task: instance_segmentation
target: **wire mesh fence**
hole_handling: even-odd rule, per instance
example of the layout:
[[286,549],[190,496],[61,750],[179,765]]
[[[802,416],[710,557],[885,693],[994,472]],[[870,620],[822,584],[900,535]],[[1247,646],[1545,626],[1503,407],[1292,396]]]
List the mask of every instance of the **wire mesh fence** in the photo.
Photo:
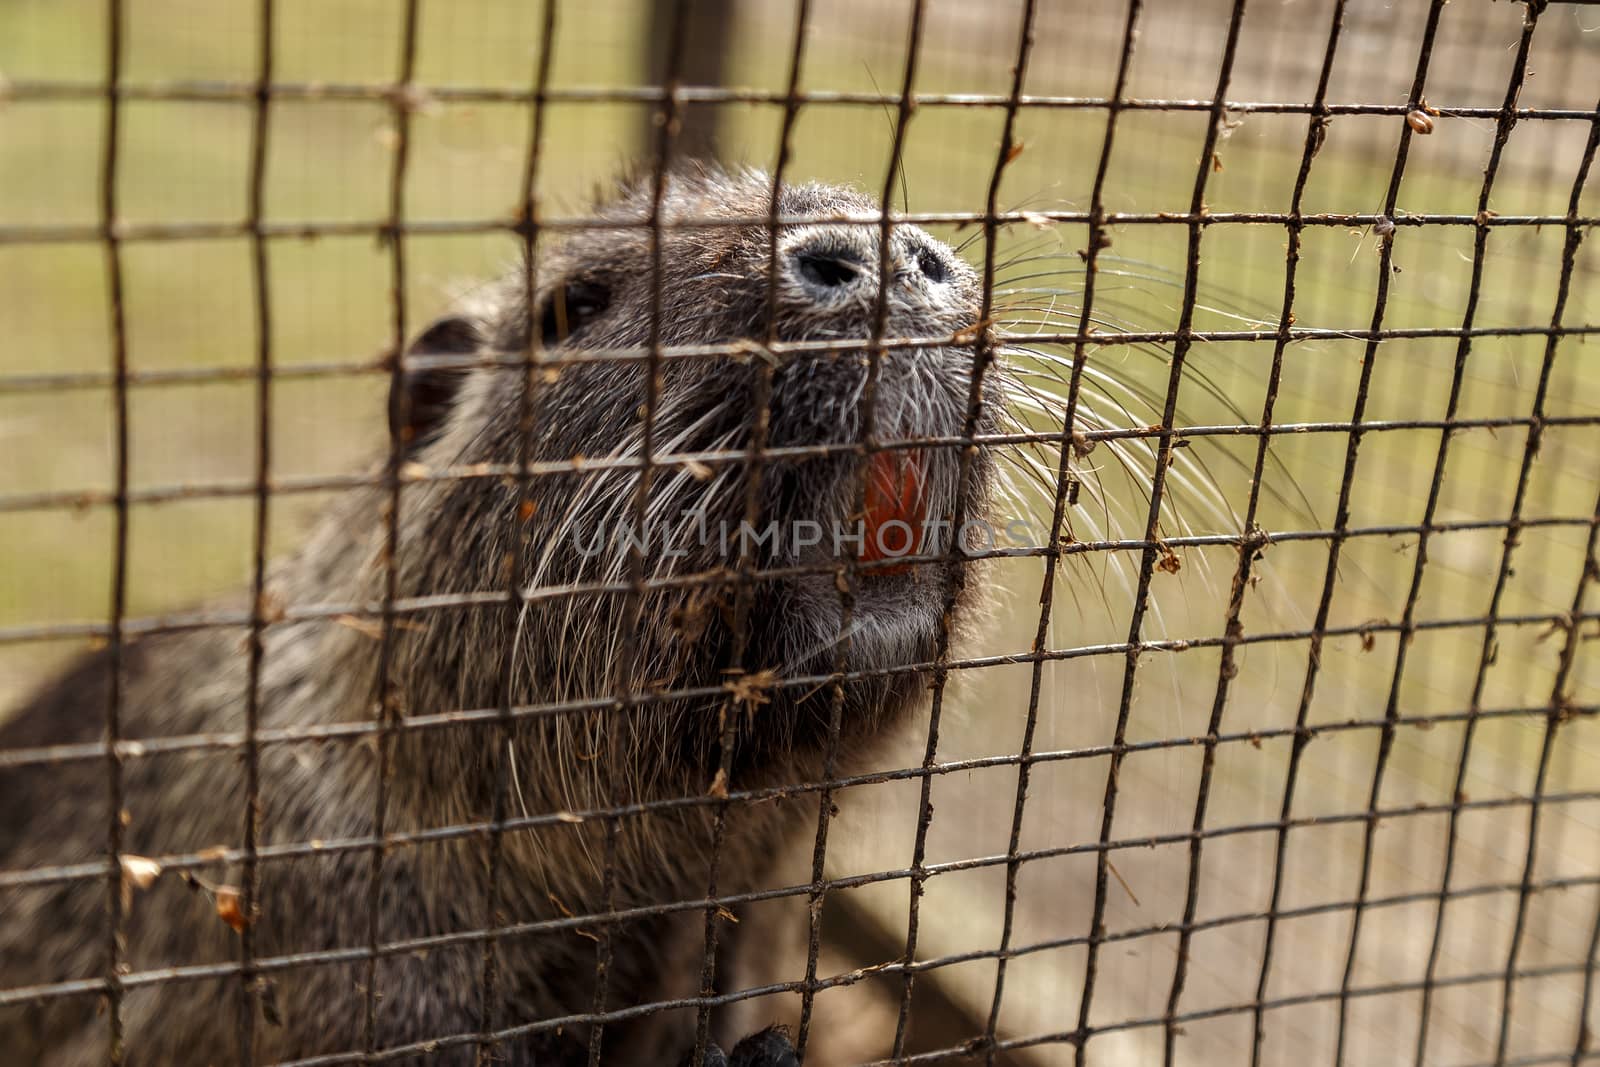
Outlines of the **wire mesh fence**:
[[[782,1021],[807,1062],[1576,1064],[1589,1061],[1600,912],[1599,381],[1591,370],[1600,15],[1586,4],[945,3],[237,3],[111,0],[0,9],[0,314],[0,422],[14,458],[0,474],[0,670],[15,710],[0,726],[0,1019],[29,1063],[669,1062]],[[622,206],[583,206],[627,153],[639,157]],[[763,173],[694,169],[705,150]]]

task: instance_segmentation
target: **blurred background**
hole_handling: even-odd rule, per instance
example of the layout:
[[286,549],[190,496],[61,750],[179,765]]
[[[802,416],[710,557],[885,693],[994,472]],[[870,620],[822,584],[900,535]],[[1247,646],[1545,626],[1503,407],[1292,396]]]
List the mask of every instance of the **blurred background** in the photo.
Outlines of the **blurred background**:
[[[1479,336],[1466,359],[1457,417],[1492,422],[1454,432],[1434,517],[1462,526],[1431,537],[1403,673],[1396,632],[1418,564],[1416,527],[1428,502],[1458,347],[1455,337],[1391,338],[1377,348],[1353,488],[1350,525],[1319,658],[1304,638],[1322,598],[1329,541],[1314,537],[1268,547],[1243,601],[1239,647],[1206,807],[1202,848],[1177,1063],[1247,1063],[1259,982],[1267,998],[1261,1063],[1331,1062],[1386,705],[1398,694],[1364,914],[1350,969],[1345,1063],[1411,1062],[1430,947],[1440,929],[1426,1063],[1575,1063],[1600,897],[1600,581],[1572,611],[1600,493],[1600,348],[1582,331],[1560,340],[1546,372],[1545,335]],[[112,465],[109,300],[98,224],[106,34],[103,2],[0,0],[0,716],[84,644],[18,633],[105,619],[112,558]],[[270,224],[351,224],[356,233],[274,238],[270,257],[275,479],[347,475],[382,455],[385,375],[366,368],[388,345],[388,252],[371,231],[385,216],[395,132],[384,97],[315,88],[390,85],[399,71],[403,7],[397,0],[279,0],[275,80],[299,87],[271,102],[265,213]],[[1114,847],[1092,1010],[1091,1064],[1145,1064],[1159,1057],[1184,912],[1204,746],[1175,742],[1205,734],[1222,665],[1216,644],[1145,654],[1134,686],[1111,838]],[[131,391],[132,487],[249,486],[253,475],[253,320],[249,241],[224,226],[124,245],[130,366],[154,376]],[[123,84],[187,90],[133,95],[125,102],[118,183],[121,222],[141,226],[239,223],[245,218],[258,26],[252,0],[127,0]],[[542,13],[521,0],[422,0],[405,216],[448,223],[510,218],[518,206]],[[1540,18],[1519,106],[1568,114],[1520,121],[1511,132],[1488,206],[1497,216],[1552,216],[1551,224],[1491,227],[1474,324],[1485,329],[1548,326],[1561,273],[1566,213],[1600,88],[1600,8],[1555,3]],[[981,1034],[993,1001],[1005,892],[1005,856],[1016,798],[1016,762],[934,775],[927,862],[944,865],[920,900],[919,959],[981,954],[925,973],[914,989],[910,1048],[939,1049]],[[1500,107],[1513,72],[1525,5],[1471,0],[1443,9],[1425,91],[1434,130],[1412,139],[1396,207],[1404,215],[1474,216],[1497,120],[1451,111]],[[1083,651],[1044,665],[1023,850],[1095,843],[1126,658]],[[1004,1039],[1055,1036],[1078,1027],[1097,860],[1086,850],[1022,864],[998,1034]],[[251,499],[168,494],[132,509],[129,613],[158,616],[235,592],[249,582]],[[928,104],[913,114],[894,208],[918,213],[982,211],[1005,109]],[[801,88],[818,93],[895,94],[904,78],[911,0],[816,0],[802,47]],[[653,103],[553,101],[539,191],[546,214],[577,216],[645,146]],[[552,88],[643,87],[660,75],[668,4],[592,0],[559,4]],[[1192,107],[1122,111],[1105,186],[1107,212],[1187,212],[1210,113]],[[1088,211],[1108,109],[1025,105],[1000,205],[1033,212]],[[1007,95],[1023,9],[1019,0],[928,0],[916,92]],[[783,93],[795,44],[793,0],[693,3],[686,80]],[[1206,229],[1194,323],[1199,330],[1276,330],[1284,287],[1286,227],[1241,222]],[[1260,0],[1246,9],[1229,101],[1307,105],[1327,50],[1332,0]],[[1126,97],[1205,102],[1214,94],[1232,4],[1214,0],[1146,2]],[[1187,226],[1114,223],[1095,307],[1104,329],[1172,331],[1181,313]],[[1405,105],[1429,8],[1419,0],[1351,0],[1326,97],[1332,104]],[[1205,193],[1212,212],[1288,212],[1308,116],[1230,109]],[[1112,93],[1127,15],[1125,3],[1041,2],[1026,94],[1105,98]],[[1468,307],[1475,226],[1400,226],[1383,327],[1458,330]],[[1072,331],[1087,227],[1043,222],[1006,228],[999,250],[1013,333]],[[1380,277],[1379,236],[1360,224],[1307,227],[1293,312],[1297,329],[1366,330]],[[801,108],[788,177],[884,188],[894,109],[854,98]],[[1305,213],[1381,214],[1404,116],[1336,114],[1310,172]],[[937,749],[940,762],[1016,756],[1028,715],[1031,663],[956,671]],[[1332,525],[1349,437],[1336,427],[1275,437],[1256,522],[1274,534]],[[1212,434],[1179,452],[1163,535],[1240,534],[1257,438]],[[1060,577],[1048,645],[1059,652],[1126,641],[1139,556],[1110,550],[1073,556]],[[1178,427],[1259,424],[1274,344],[1256,340],[1196,344],[1179,394]],[[830,876],[903,868],[912,861],[918,782],[846,789],[829,841]],[[1154,577],[1146,640],[1213,641],[1223,633],[1237,547],[1188,547]],[[448,227],[406,237],[415,326],[515,261],[515,236]],[[900,880],[829,893],[824,976],[891,960],[903,953],[909,893]],[[1286,348],[1276,422],[1349,423],[1367,344],[1330,336]],[[819,994],[815,1061],[852,1064],[889,1054],[902,979],[885,975]],[[1087,492],[1068,518],[1079,540],[1142,537],[1151,460],[1137,439],[1084,458],[1104,505]],[[1091,350],[1099,422],[1124,429],[1158,423],[1170,354],[1161,346],[1109,345]],[[690,105],[688,142],[731,163],[773,166],[783,107],[761,102]],[[965,656],[1028,653],[1038,622],[1042,563],[1031,557],[990,566],[996,612]],[[1485,632],[1540,386],[1547,425],[1520,503],[1524,521],[1488,641]],[[1600,249],[1580,246],[1563,322],[1600,327]],[[274,498],[273,553],[291,549],[326,497],[307,491]],[[1307,669],[1316,679],[1280,863],[1277,825]],[[1006,1054],[1015,1063],[1070,1063],[1074,1047],[1057,1039]],[[1528,891],[1511,1014],[1500,1010],[1523,884]],[[922,719],[880,763],[918,766],[927,740]],[[803,973],[804,942],[773,949],[774,976]],[[1270,966],[1262,954],[1275,887],[1279,914]],[[1441,928],[1438,903],[1450,841],[1455,849]],[[1593,173],[1579,216],[1600,215]],[[809,880],[809,846],[785,877]],[[1561,653],[1577,650],[1555,698]],[[975,231],[929,227],[956,243]]]

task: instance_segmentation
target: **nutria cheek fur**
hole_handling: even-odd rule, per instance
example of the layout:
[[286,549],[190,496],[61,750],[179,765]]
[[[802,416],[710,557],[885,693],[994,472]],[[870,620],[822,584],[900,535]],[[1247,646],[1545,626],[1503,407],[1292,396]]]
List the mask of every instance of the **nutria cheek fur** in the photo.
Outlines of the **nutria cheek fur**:
[[[709,581],[627,593],[546,594],[565,584],[629,584],[627,542],[607,535],[596,553],[578,546],[632,518],[637,472],[614,468],[533,477],[528,508],[511,481],[481,478],[421,482],[403,490],[394,565],[400,597],[505,591],[512,576],[533,596],[521,603],[439,608],[404,618],[392,634],[390,693],[401,716],[582,701],[601,710],[521,716],[509,731],[493,720],[398,732],[391,741],[386,834],[488,820],[499,781],[515,783],[509,813],[551,814],[705,793],[721,761],[720,698],[602,707],[619,693],[722,687],[734,653],[731,585]],[[707,883],[715,813],[703,804],[627,818],[610,841],[603,820],[553,822],[503,835],[496,914],[490,915],[485,834],[391,847],[383,860],[377,928],[382,942],[607,911],[605,862],[612,857],[616,909],[701,898]],[[633,189],[600,212],[619,227],[581,234],[542,254],[532,307],[518,278],[423,335],[422,352],[520,351],[536,339],[561,351],[638,347],[650,341],[648,233],[619,225],[645,216],[645,193]],[[665,229],[661,344],[697,344],[767,337],[768,235],[761,226]],[[122,723],[128,738],[240,730],[247,675],[239,632],[210,630],[132,641],[125,657]],[[260,681],[261,728],[269,730],[374,719],[382,643],[364,626],[325,621],[269,626]],[[266,847],[373,835],[378,746],[335,741],[261,747],[261,838]],[[782,230],[774,333],[782,340],[862,340],[870,336],[877,299],[877,226],[823,225]],[[242,769],[229,754],[204,752],[133,758],[125,763],[126,851],[147,856],[236,844],[245,801]],[[521,372],[480,368],[411,373],[397,414],[414,446],[409,460],[429,469],[520,461]],[[364,946],[368,937],[370,853],[351,849],[262,862],[255,951],[266,956]],[[107,817],[101,761],[0,772],[0,867],[11,870],[101,858]],[[102,976],[105,884],[100,878],[12,892],[0,912],[0,986]],[[639,457],[641,364],[586,362],[538,378],[532,461]],[[268,588],[278,604],[375,603],[384,595],[387,496],[381,488],[359,490],[337,503],[297,555],[273,567]],[[379,960],[376,1032],[380,1048],[478,1030],[482,945],[469,940]],[[751,590],[742,666],[779,679],[832,671],[841,619],[835,573],[759,579]],[[128,1063],[218,1062],[233,1055],[237,975],[134,986],[124,996]],[[665,364],[654,422],[654,453],[738,452],[749,445],[753,364],[725,357]],[[362,1047],[366,966],[361,960],[274,970],[271,997],[281,1022],[258,1026],[258,1054],[265,1061]],[[746,789],[818,779],[826,756],[831,691],[763,686],[759,699],[737,704],[732,785]],[[683,533],[746,517],[743,458],[705,470],[667,463],[654,471],[646,516],[684,552],[647,551],[646,576],[732,573],[721,546]],[[496,945],[500,1027],[590,1011],[594,1003],[595,941],[584,928],[503,937]],[[866,360],[857,352],[788,355],[772,376],[769,446],[852,444],[861,432]],[[942,627],[946,567],[862,576],[846,666],[865,671],[927,661]],[[885,354],[877,387],[876,436],[881,442],[963,434],[973,353],[956,344]],[[951,251],[908,225],[894,231],[887,332],[894,337],[954,337],[977,317],[978,280]],[[237,940],[205,894],[166,874],[132,902],[124,958],[133,970],[236,960]],[[698,993],[703,914],[690,910],[613,926],[608,1006],[624,1007]],[[764,464],[759,499],[765,521],[851,523],[857,499],[857,460],[841,451]],[[104,1057],[105,1026],[91,997],[0,1010],[0,1044],[28,1063],[74,1065]],[[97,737],[107,698],[106,659],[88,658],[0,729],[6,748]],[[784,841],[814,820],[814,798],[731,808],[717,886],[725,894],[757,887]],[[909,672],[874,676],[844,687],[842,753],[853,761],[915,706],[927,680]],[[679,173],[667,185],[666,216],[765,217],[771,180],[757,173]],[[980,456],[962,486],[954,449],[922,454],[915,497],[934,516],[982,513],[992,469]],[[692,1011],[606,1027],[606,1062],[661,1062],[692,1042]],[[807,184],[783,191],[783,215],[871,215],[876,206],[844,190]],[[509,1062],[581,1062],[588,1031],[579,1026],[506,1043]],[[756,564],[827,563],[816,548],[762,546]],[[471,1044],[428,1062],[471,1062]],[[994,428],[992,395],[982,407],[980,433]],[[212,884],[240,876],[214,867],[200,872]]]

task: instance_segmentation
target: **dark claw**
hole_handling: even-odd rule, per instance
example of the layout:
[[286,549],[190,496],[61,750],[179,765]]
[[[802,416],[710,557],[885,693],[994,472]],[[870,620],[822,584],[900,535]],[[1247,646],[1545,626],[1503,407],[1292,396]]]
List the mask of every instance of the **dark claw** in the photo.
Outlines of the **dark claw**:
[[[701,1056],[701,1067],[728,1067],[728,1055],[713,1040]],[[683,1059],[678,1060],[678,1067],[694,1067],[694,1048],[683,1054]]]
[[[729,1067],[728,1057],[716,1043],[712,1042],[704,1049],[700,1063],[700,1067]],[[693,1067],[694,1050],[692,1048],[685,1052],[677,1067]]]
[[[706,1046],[699,1067],[799,1067],[799,1061],[785,1027],[775,1025],[744,1038],[734,1048],[730,1057],[714,1042]],[[692,1048],[680,1062],[678,1067],[693,1067],[693,1052]]]
[[799,1067],[799,1061],[786,1029],[778,1024],[746,1037],[736,1045],[728,1061],[728,1067]]

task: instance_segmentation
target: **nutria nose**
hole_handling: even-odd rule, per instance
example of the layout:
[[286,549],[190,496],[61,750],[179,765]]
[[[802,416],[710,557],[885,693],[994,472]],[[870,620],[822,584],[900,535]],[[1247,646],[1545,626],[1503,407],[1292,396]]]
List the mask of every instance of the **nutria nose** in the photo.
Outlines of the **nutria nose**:
[[[807,234],[792,244],[782,255],[789,278],[818,303],[829,304],[849,296],[865,298],[877,288],[877,251],[870,237],[835,229]],[[926,240],[897,238],[890,278],[899,286],[917,288],[944,283],[950,278],[945,261]]]
[[819,293],[847,289],[855,283],[863,272],[864,262],[853,253],[842,249],[801,248],[792,253],[794,268],[802,282],[807,288]]

